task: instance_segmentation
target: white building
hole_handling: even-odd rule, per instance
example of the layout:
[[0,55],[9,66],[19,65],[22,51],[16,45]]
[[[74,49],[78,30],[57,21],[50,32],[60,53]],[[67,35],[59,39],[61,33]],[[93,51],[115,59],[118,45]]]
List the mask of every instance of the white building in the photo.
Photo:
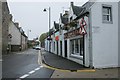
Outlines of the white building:
[[9,23],[9,35],[11,35],[11,37],[9,39],[9,44],[10,50],[14,52],[15,51],[19,51],[27,49],[27,37],[21,27],[19,27],[19,23],[14,23],[12,20],[12,15],[11,17],[11,21]]
[[11,51],[19,51],[21,48],[21,33],[19,29],[19,25],[16,25],[19,23],[15,23],[11,20],[9,23],[9,35],[11,35],[11,37],[9,41],[9,45],[11,46]]
[[[53,53],[60,55],[78,63],[83,65],[87,67],[102,68],[114,67],[120,67],[120,65],[118,66],[118,42],[119,44],[118,39],[118,32],[120,24],[119,22],[118,24],[118,17],[120,21],[120,19],[118,16],[118,11],[120,16],[120,9],[117,7],[120,6],[120,1],[118,6],[118,3],[119,2],[101,2],[98,0],[94,1],[96,2],[90,2],[90,1],[86,3],[82,6],[75,6],[73,5],[75,4],[71,3],[70,7],[68,24],[69,28],[68,32],[59,30],[59,32],[56,32],[54,37],[55,39],[57,35],[58,36],[58,40],[56,42],[54,38],[55,45],[52,46],[56,46],[55,48],[55,52]],[[80,29],[81,25],[79,24],[83,21],[82,20],[86,22],[86,25],[84,26],[87,33],[83,36],[84,35],[80,35]],[[60,23],[61,27],[65,27],[63,23]]]

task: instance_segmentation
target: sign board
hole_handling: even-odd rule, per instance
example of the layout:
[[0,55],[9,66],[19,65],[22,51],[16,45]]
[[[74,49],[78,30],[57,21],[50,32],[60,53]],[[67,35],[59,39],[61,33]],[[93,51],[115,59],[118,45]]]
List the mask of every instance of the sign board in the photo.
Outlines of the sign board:
[[80,23],[80,26],[79,33],[82,35],[88,34],[87,33],[85,29],[84,26],[86,26],[86,22],[85,21],[83,17]]
[[87,34],[87,33],[84,27],[80,27],[79,33],[82,35]]
[[59,40],[59,36],[56,36],[55,39],[57,42]]

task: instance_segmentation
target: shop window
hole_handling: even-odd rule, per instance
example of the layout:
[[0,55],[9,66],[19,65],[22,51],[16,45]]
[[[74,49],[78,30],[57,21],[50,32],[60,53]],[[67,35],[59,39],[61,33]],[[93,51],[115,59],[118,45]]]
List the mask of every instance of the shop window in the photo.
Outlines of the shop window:
[[75,53],[79,53],[79,48],[78,39],[76,39],[75,42]]
[[74,54],[74,40],[71,40],[71,46],[72,54]]
[[80,41],[80,56],[83,56],[83,38],[81,38]]
[[71,45],[70,49],[71,47],[70,51],[71,49],[71,55],[82,56],[83,56],[83,39],[81,38],[79,39],[75,39],[70,41]]

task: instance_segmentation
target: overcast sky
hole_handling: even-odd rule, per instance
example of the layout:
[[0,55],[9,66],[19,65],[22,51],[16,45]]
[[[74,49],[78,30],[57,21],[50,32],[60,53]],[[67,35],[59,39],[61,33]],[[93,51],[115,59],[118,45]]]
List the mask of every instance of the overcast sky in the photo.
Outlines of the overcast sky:
[[[38,37],[43,33],[48,31],[48,10],[47,12],[43,12],[43,9],[46,8],[50,7],[51,9],[51,27],[53,27],[53,21],[59,22],[57,21],[59,21],[60,13],[63,13],[63,11],[68,9],[70,6],[70,0],[62,1],[58,0],[60,1],[57,1],[53,0],[55,1],[50,0],[52,1],[48,0],[50,1],[46,0],[43,1],[39,0],[23,0],[25,1],[21,0],[8,0],[8,4],[9,6],[10,12],[13,16],[13,21],[18,22],[19,22],[20,26],[21,27],[22,27],[26,34],[27,36],[28,34],[28,30],[31,30],[31,32],[29,32],[29,39],[32,39]],[[80,6],[86,2],[87,1],[89,0],[78,0],[80,1],[75,0],[74,3],[76,5]]]

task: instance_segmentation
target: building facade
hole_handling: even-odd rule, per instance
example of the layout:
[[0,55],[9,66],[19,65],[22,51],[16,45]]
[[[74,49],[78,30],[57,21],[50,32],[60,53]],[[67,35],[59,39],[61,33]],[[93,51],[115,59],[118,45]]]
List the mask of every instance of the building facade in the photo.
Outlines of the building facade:
[[[9,35],[11,35],[11,37],[9,38],[9,47],[12,52],[15,52],[15,51],[21,51],[21,50],[24,50],[27,49],[27,37],[24,32],[23,29],[21,27],[19,27],[19,23],[15,22],[12,21],[12,18],[11,19],[10,23],[9,23]],[[12,17],[12,16],[11,16]]]
[[12,36],[9,41],[9,44],[11,48],[10,48],[12,52],[16,51],[20,51],[21,49],[21,33],[19,29],[19,25],[15,25],[19,23],[15,23],[11,20],[9,24],[9,34]]
[[[2,2],[0,0],[0,55],[2,55]],[[2,57],[1,56],[1,58],[2,58]]]
[[10,15],[9,12],[10,14],[7,2],[2,2],[2,42],[3,40],[2,45],[2,53],[5,54],[7,53],[8,49],[8,28],[10,27],[8,27],[10,19]]
[[89,1],[83,5],[81,6],[74,6],[73,2],[71,2],[70,9],[68,12],[68,23],[63,23],[63,18],[60,17],[59,28],[60,29],[50,36],[52,36],[52,41],[51,39],[52,44],[52,46],[46,38],[46,43],[45,41],[46,46],[46,50],[48,50],[50,45],[52,49],[51,52],[76,62],[83,65],[87,67],[96,68],[101,68],[116,67],[120,67],[120,66],[118,63],[118,43],[119,45],[118,36],[118,30],[119,26],[118,21],[119,20],[118,13],[120,12],[118,8],[120,3],[116,2],[101,2],[98,0],[94,1],[96,2],[91,2]]

